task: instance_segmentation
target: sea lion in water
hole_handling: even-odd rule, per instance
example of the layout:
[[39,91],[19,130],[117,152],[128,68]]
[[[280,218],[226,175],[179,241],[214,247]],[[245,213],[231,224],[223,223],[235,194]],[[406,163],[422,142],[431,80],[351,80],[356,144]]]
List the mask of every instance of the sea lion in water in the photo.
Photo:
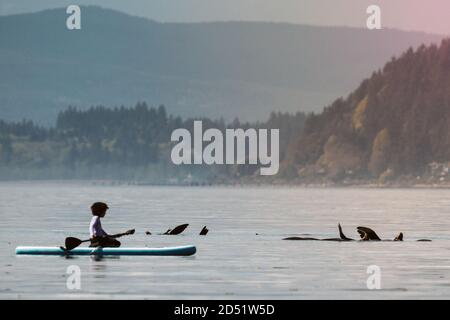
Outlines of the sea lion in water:
[[344,234],[342,230],[342,228],[340,224],[338,224],[339,234],[340,234],[340,238],[330,238],[320,239],[309,237],[296,237],[298,236],[284,238],[283,240],[305,240],[324,241],[353,241],[353,239],[347,238]]
[[340,223],[339,222],[338,227],[340,238],[330,238],[320,239],[309,237],[296,237],[298,236],[284,238],[283,240],[306,240],[325,241],[353,241],[355,240],[347,237],[346,237],[342,230]]
[[[356,228],[359,234],[361,239],[358,241],[403,241],[403,233],[401,232],[392,240],[389,239],[385,240],[381,240],[379,236],[372,229],[367,227],[360,226]],[[338,225],[339,234],[340,238],[332,238],[320,239],[309,237],[287,237],[282,240],[305,240],[328,241],[356,241],[356,240],[346,237],[342,230],[340,223]],[[428,239],[420,239],[416,241],[421,241],[423,242],[428,241],[432,241]]]
[[403,234],[401,231],[393,240],[387,239],[383,240],[379,238],[379,236],[372,229],[365,227],[358,227],[356,231],[360,234],[361,240],[366,241],[403,241]]

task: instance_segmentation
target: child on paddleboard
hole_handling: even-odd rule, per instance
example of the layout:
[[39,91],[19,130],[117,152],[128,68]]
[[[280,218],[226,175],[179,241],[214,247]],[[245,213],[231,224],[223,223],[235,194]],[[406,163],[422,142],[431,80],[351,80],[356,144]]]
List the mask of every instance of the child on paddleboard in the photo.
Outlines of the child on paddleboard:
[[106,214],[106,212],[109,208],[106,203],[100,202],[95,202],[91,207],[92,214],[93,216],[91,220],[89,229],[90,233],[90,238],[91,242],[90,247],[120,247],[121,243],[112,236],[108,235],[102,228],[100,218],[103,218]]

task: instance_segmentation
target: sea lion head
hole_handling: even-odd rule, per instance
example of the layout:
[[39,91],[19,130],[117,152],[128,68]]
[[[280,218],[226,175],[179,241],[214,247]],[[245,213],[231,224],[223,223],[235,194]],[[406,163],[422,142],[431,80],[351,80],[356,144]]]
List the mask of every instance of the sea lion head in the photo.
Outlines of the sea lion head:
[[401,231],[397,237],[395,237],[394,241],[403,241],[403,234]]

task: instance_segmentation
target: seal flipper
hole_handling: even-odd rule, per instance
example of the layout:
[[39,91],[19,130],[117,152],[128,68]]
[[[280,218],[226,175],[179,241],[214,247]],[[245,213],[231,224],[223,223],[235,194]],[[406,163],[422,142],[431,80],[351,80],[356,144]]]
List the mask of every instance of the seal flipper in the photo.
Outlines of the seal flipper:
[[357,231],[360,236],[361,240],[363,240],[366,236],[367,238],[367,235],[364,231],[357,229]]
[[344,241],[353,241],[353,239],[347,238],[343,232],[340,224],[339,222],[338,227],[339,231],[340,239]]
[[176,227],[168,232],[169,235],[177,235],[182,233],[189,225],[190,224],[183,224],[181,225],[180,225]]
[[[379,241],[381,240],[377,234],[371,229],[367,227],[359,226],[358,228],[357,226],[357,231],[360,235],[363,241],[364,240],[372,240]],[[367,239],[364,238],[366,237]]]
[[208,232],[209,231],[206,226],[204,226],[199,235],[206,235]]
[[361,240],[359,241],[368,241],[370,240],[366,232],[362,231],[363,230],[358,230],[358,232],[360,236]]

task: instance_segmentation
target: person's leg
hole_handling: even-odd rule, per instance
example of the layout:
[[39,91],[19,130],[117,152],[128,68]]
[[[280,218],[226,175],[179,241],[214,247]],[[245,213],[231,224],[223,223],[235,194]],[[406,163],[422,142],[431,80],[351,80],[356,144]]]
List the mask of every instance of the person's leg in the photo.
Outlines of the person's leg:
[[109,237],[103,237],[101,243],[99,244],[103,247],[120,247],[121,244],[117,239]]
[[98,238],[95,238],[91,239],[91,241],[89,247],[99,247],[100,245],[100,239]]
[[98,237],[91,240],[91,242],[90,247],[120,247],[121,243],[117,240],[115,238],[107,237]]

